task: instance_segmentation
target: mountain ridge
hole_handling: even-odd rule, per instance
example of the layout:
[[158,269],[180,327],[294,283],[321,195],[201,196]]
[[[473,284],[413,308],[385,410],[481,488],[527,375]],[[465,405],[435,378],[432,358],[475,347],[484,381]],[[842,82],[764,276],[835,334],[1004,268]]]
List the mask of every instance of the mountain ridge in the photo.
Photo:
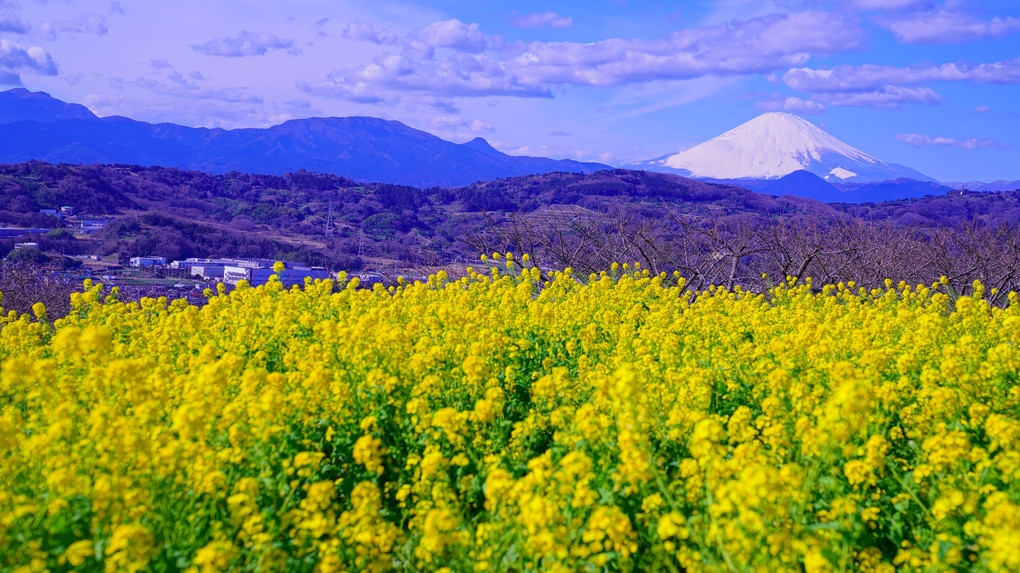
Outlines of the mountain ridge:
[[[98,118],[83,106],[68,104],[43,93],[19,89],[0,92],[0,105],[12,110],[6,117],[17,120],[0,125],[0,163],[16,163],[32,160],[71,164],[116,163],[159,166],[222,173],[234,171],[275,175],[302,169],[344,176],[356,180],[426,187],[435,186],[453,187],[490,179],[558,171],[587,173],[612,168],[604,164],[503,154],[485,142],[486,149],[476,142],[454,143],[396,121],[365,116],[300,118],[269,127],[232,129],[191,127],[170,123],[151,124],[120,116]],[[13,105],[27,98],[44,103],[41,107]]]
[[934,182],[919,181],[905,178],[876,182],[856,183],[830,182],[806,170],[797,170],[776,180],[759,180],[747,181],[717,180],[730,184],[742,184],[747,188],[756,192],[774,196],[785,196],[790,195],[817,200],[827,203],[858,203],[892,201],[944,195],[951,191],[950,187]]
[[47,92],[32,92],[24,88],[15,88],[0,92],[0,124],[6,124],[24,121],[34,121],[42,123],[67,119],[98,119],[94,113],[83,105],[67,103],[52,97]]
[[1008,180],[998,180],[990,182],[975,181],[963,182],[945,182],[943,184],[953,189],[986,192],[1009,191],[1020,189],[1020,180],[1006,181]]

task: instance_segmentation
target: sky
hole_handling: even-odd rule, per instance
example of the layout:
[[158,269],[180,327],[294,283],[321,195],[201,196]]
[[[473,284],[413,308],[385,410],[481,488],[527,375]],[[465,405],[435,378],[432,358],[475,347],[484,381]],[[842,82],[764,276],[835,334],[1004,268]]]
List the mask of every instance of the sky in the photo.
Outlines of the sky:
[[1015,0],[735,0],[651,2],[636,0],[514,1],[291,0],[286,2],[258,0],[0,0],[0,89],[21,87],[87,106],[99,116],[121,115],[148,122],[169,122],[198,127],[267,127],[290,119],[317,116],[370,116],[396,120],[458,143],[482,136],[504,153],[597,161],[617,166],[661,156],[694,146],[770,110],[796,113],[849,144],[884,161],[907,165],[941,181],[1020,180],[1020,3]]

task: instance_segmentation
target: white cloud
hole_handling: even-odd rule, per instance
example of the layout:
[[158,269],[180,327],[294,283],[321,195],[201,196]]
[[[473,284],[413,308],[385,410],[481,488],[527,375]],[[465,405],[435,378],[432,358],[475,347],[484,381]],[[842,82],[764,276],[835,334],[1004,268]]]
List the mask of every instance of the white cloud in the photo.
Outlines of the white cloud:
[[81,104],[85,106],[96,115],[100,117],[129,113],[129,108],[126,104],[126,100],[121,96],[106,93],[100,94],[89,94],[81,98]]
[[0,32],[7,32],[21,34],[27,33],[30,30],[31,26],[28,21],[15,14],[0,12]]
[[525,28],[551,27],[552,28],[567,28],[572,26],[573,22],[573,17],[565,17],[551,11],[539,13],[533,13],[514,17],[509,20],[509,24],[516,27]]
[[431,124],[435,127],[444,128],[467,127],[467,121],[462,117],[454,115],[442,115],[440,116],[435,116],[431,118]]
[[492,133],[496,131],[494,127],[490,124],[484,122],[478,119],[474,119],[468,126],[470,130],[474,133]]
[[331,19],[327,17],[323,17],[315,22],[314,27],[317,36],[321,38],[325,38],[331,36],[327,30],[331,22]]
[[194,85],[171,80],[155,80],[147,78],[139,78],[134,84],[155,94],[193,99],[212,100],[231,103],[262,103],[262,98],[242,88],[211,87]]
[[354,40],[369,42],[380,45],[400,45],[405,53],[420,59],[434,59],[436,48],[444,48],[459,52],[475,54],[502,47],[505,43],[499,36],[486,36],[479,28],[478,24],[468,24],[455,19],[450,19],[434,22],[403,37],[390,30],[379,28],[368,22],[357,20],[349,23],[343,33],[344,37]]
[[428,120],[429,124],[428,131],[433,134],[449,141],[468,141],[477,137],[486,136],[497,131],[493,126],[479,119],[468,120],[460,116],[444,114],[432,116]]
[[766,72],[801,64],[813,55],[850,50],[860,45],[861,33],[855,23],[837,15],[818,12],[804,12],[793,14],[774,15],[723,25],[681,30],[662,40],[626,40],[612,39],[591,43],[531,43],[519,57],[508,63],[526,83],[604,86],[663,79],[686,79],[710,75],[741,75]]
[[381,45],[390,45],[395,44],[400,41],[400,35],[395,32],[385,29],[377,28],[368,22],[357,20],[348,23],[342,34],[346,38],[359,41],[365,41]]
[[459,52],[472,53],[479,53],[485,51],[487,47],[487,38],[480,30],[478,24],[467,24],[456,19],[451,19],[435,22],[417,31],[414,35],[414,39],[424,45],[433,48],[448,48]]
[[492,125],[477,119],[470,121],[462,117],[453,115],[434,116],[431,120],[433,127],[449,132],[451,130],[466,130],[474,134],[492,133],[496,131]]
[[43,75],[53,76],[58,74],[58,68],[50,54],[42,48],[37,46],[25,46],[0,38],[0,71],[11,73],[27,71]]
[[830,106],[867,107],[886,109],[899,109],[901,104],[908,103],[923,105],[936,105],[943,101],[940,95],[929,88],[910,88],[899,86],[885,86],[881,89],[872,91],[841,93],[825,93],[816,95],[814,99]]
[[325,97],[334,97],[364,103],[380,103],[387,100],[383,91],[426,93],[463,97],[506,95],[522,97],[552,97],[551,91],[545,86],[524,84],[518,81],[498,62],[481,55],[455,54],[444,60],[424,60],[403,54],[389,54],[375,59],[372,63],[351,71],[335,71],[329,74],[324,82],[309,83],[299,80],[296,85],[304,92]]
[[32,25],[28,20],[21,17],[17,12],[19,7],[16,2],[5,0],[0,0],[0,32],[8,32],[12,34],[24,34],[32,30]]
[[819,114],[825,111],[826,106],[867,107],[886,109],[897,109],[903,104],[935,105],[942,102],[941,96],[929,88],[913,88],[891,85],[886,85],[875,88],[852,91],[823,91],[806,100],[800,98],[784,96],[780,94],[767,94],[756,104],[760,111],[785,111],[802,114]]
[[340,99],[358,103],[380,104],[386,101],[372,86],[360,81],[352,81],[347,77],[333,73],[324,81],[311,84],[302,80],[295,80],[295,86],[304,93],[315,96]]
[[278,106],[261,102],[241,102],[213,99],[190,99],[182,107],[180,98],[174,95],[154,94],[150,96],[125,97],[104,92],[86,95],[80,101],[98,116],[121,115],[152,123],[171,122],[184,125],[194,126],[231,128],[275,125],[294,116]]
[[[402,91],[456,97],[504,95],[527,97],[552,97],[552,88],[562,86],[617,86],[655,81],[765,73],[806,63],[812,55],[833,53],[857,48],[862,40],[862,31],[855,21],[839,15],[813,11],[788,14],[774,14],[745,21],[681,30],[661,39],[609,39],[592,43],[542,42],[507,44],[500,37],[484,35],[477,25],[453,20],[438,21],[401,39],[402,54],[385,54],[358,68],[337,70],[320,82],[298,81],[299,88],[309,93],[364,102],[385,100],[384,91]],[[377,37],[373,30],[357,28],[350,35],[370,41]],[[443,59],[436,56],[438,47],[455,51]]]
[[870,10],[893,11],[906,10],[927,5],[930,0],[847,0],[847,4],[851,7],[861,10]]
[[702,21],[703,25],[714,24],[723,24],[738,20],[745,20],[772,14],[778,14],[794,12],[802,9],[806,2],[799,0],[713,0],[705,4],[710,4],[707,13]]
[[108,31],[105,17],[93,14],[91,15],[86,15],[71,19],[51,22],[47,22],[41,25],[39,29],[41,33],[51,40],[55,40],[58,36],[70,34],[90,34],[99,36],[106,35]]
[[969,149],[987,148],[1006,149],[1012,146],[992,139],[968,138],[960,139],[908,133],[898,133],[895,137],[901,141],[915,147],[930,146],[942,146]]
[[937,81],[963,81],[1000,84],[1011,84],[1020,83],[1020,58],[1016,59],[975,65],[951,63],[939,65],[926,65],[905,67],[883,66],[868,64],[857,66],[845,65],[830,69],[793,68],[787,71],[782,77],[783,82],[791,88],[806,92],[831,92],[872,90],[888,85],[914,85]]
[[939,10],[935,11],[915,13],[907,16],[879,19],[879,23],[890,30],[904,43],[921,43],[946,44],[990,38],[1001,38],[1020,30],[1020,18],[1008,17],[1004,18],[996,17],[989,20],[979,20],[968,14],[957,10]]
[[785,97],[778,94],[757,102],[757,110],[770,112],[781,111],[796,113],[804,115],[815,115],[823,113],[826,109],[824,105],[814,100],[804,100],[800,98],[787,96]]
[[600,152],[561,145],[528,145],[512,147],[503,142],[489,142],[494,147],[509,155],[547,157],[557,159],[572,159],[578,161],[609,163],[614,161],[615,155],[610,152]]
[[291,49],[295,47],[295,41],[279,37],[270,33],[253,33],[242,30],[236,38],[227,37],[211,40],[202,44],[192,46],[193,50],[208,55],[230,57],[261,56],[275,49]]
[[132,83],[136,86],[158,95],[165,96],[170,96],[192,100],[205,100],[232,103],[240,103],[255,104],[262,103],[262,98],[243,87],[222,87],[209,85],[201,73],[194,72],[185,76],[168,65],[163,66],[161,61],[155,68],[162,73],[162,77],[151,77],[139,78]]

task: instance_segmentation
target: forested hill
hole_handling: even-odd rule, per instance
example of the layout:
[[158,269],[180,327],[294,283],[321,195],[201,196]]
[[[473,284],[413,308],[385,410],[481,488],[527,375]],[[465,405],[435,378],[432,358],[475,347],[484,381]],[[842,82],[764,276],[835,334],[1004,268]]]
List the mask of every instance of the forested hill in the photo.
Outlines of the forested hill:
[[291,259],[353,269],[369,261],[388,261],[395,265],[444,263],[457,259],[473,259],[477,253],[462,240],[481,227],[506,219],[507,214],[529,214],[568,207],[602,214],[623,207],[654,221],[680,217],[708,221],[743,215],[775,217],[812,216],[864,216],[871,220],[889,220],[907,225],[944,224],[975,220],[991,223],[1020,221],[1020,192],[987,194],[972,193],[863,205],[832,205],[794,197],[771,197],[731,185],[710,184],[669,174],[611,169],[590,174],[562,172],[500,179],[451,189],[438,187],[424,189],[379,183],[360,183],[333,175],[299,171],[279,176],[232,173],[218,175],[174,169],[125,165],[56,165],[40,162],[0,166],[0,226],[53,228],[64,224],[39,210],[70,206],[79,214],[110,216],[113,222],[87,241],[77,240],[55,248],[128,256],[159,255],[174,258],[194,256],[244,256]]

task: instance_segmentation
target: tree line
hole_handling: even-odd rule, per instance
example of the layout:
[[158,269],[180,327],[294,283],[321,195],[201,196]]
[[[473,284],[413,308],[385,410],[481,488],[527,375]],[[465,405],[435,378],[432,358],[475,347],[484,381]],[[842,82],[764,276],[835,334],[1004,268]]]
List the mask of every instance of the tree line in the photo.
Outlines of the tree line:
[[814,285],[851,283],[870,289],[882,286],[887,278],[914,286],[942,281],[944,287],[959,295],[971,293],[974,281],[979,281],[990,291],[997,288],[996,302],[1001,302],[1009,291],[1020,291],[1020,227],[1010,222],[986,222],[976,218],[950,223],[902,224],[899,219],[867,217],[865,213],[767,215],[748,213],[715,217],[695,217],[664,208],[662,216],[651,217],[628,205],[619,204],[603,212],[570,207],[542,217],[521,213],[489,219],[465,239],[479,253],[503,252],[528,253],[534,265],[549,270],[571,267],[580,277],[605,270],[615,262],[638,262],[653,274],[680,272],[692,290],[703,290],[713,285],[762,292],[778,280],[811,278]]

